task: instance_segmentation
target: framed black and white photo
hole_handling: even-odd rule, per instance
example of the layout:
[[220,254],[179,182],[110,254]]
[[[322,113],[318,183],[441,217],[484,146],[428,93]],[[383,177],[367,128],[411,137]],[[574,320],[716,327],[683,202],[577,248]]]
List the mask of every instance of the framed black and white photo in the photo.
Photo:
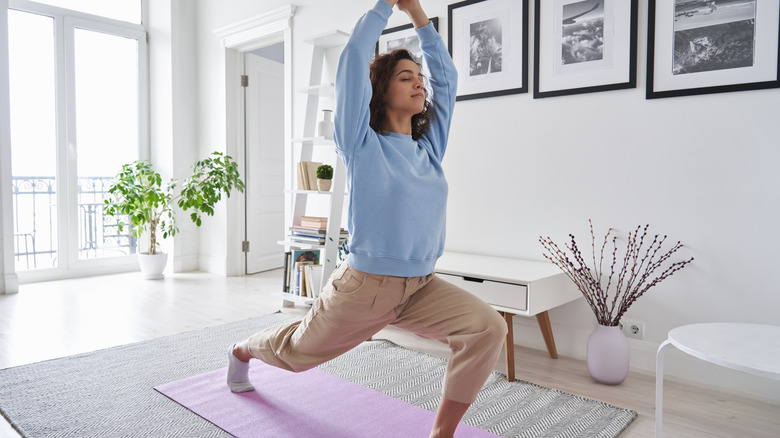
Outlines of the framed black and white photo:
[[637,0],[535,0],[535,11],[534,98],[539,98],[631,88],[636,88]]
[[649,0],[647,93],[647,99],[772,88],[780,87],[779,43],[780,39],[780,3],[776,0],[720,0],[714,1],[670,0],[657,2]]
[[528,92],[527,66],[528,50],[528,0],[468,0],[448,5],[448,46],[458,73],[458,90],[457,101],[483,98]]
[[[418,63],[422,63],[422,52],[417,34],[412,23],[406,25],[385,29],[382,33],[376,45],[376,54],[379,55],[390,52],[397,49],[406,49],[410,51],[417,60]],[[429,18],[438,33],[438,17]]]

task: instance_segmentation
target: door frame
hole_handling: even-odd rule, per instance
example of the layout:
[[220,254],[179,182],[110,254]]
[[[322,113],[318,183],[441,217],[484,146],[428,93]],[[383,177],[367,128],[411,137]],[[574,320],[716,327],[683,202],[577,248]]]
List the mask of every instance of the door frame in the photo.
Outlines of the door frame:
[[[243,70],[243,54],[256,49],[278,43],[284,43],[284,102],[285,108],[284,139],[292,139],[292,20],[296,7],[292,5],[286,5],[257,16],[216,29],[212,32],[222,42],[225,68],[226,112],[226,153],[235,158],[239,168],[244,168],[245,162],[243,151],[244,139],[244,126],[243,89],[239,81]],[[242,242],[246,233],[245,202],[229,202],[227,209],[226,254],[225,275],[230,276],[246,276],[245,254],[242,250]],[[285,143],[285,164],[290,163],[290,147]],[[286,197],[285,211],[289,210]],[[244,200],[245,193],[240,200]]]

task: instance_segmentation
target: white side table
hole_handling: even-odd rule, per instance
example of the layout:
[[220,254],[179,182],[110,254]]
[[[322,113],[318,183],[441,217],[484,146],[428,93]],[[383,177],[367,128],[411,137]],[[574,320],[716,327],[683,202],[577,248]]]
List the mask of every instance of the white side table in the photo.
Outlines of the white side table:
[[548,310],[582,298],[582,294],[558,267],[549,262],[534,261],[501,257],[496,257],[445,251],[438,261],[435,270],[440,277],[468,291],[483,300],[501,313],[507,323],[508,331],[505,341],[505,350],[507,377],[509,381],[515,381],[513,326],[512,321],[513,315],[535,316],[551,359],[558,357],[550,321]]
[[668,339],[661,344],[657,352],[656,373],[656,405],[655,434],[656,438],[662,437],[663,389],[663,362],[665,353],[672,346],[688,354],[708,362],[732,369],[780,381],[780,326],[742,323],[706,323],[683,326],[671,330],[668,335]]

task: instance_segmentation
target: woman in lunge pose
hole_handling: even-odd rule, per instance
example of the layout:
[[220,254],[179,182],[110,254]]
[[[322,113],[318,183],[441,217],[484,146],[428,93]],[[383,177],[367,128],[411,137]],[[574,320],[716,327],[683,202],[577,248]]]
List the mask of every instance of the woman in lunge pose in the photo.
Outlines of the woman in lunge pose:
[[[390,324],[413,333],[448,344],[452,352],[447,368],[442,395],[430,437],[450,437],[495,365],[508,328],[497,312],[473,295],[437,277],[432,271],[444,247],[447,184],[440,164],[444,155],[456,96],[457,73],[442,40],[426,16],[418,0],[381,0],[358,21],[339,61],[336,78],[335,138],[339,155],[346,165],[349,197],[350,252],[347,260],[334,271],[323,291],[301,322],[266,329],[233,346],[229,355],[228,384],[233,392],[254,390],[247,377],[249,360],[253,358],[293,372],[305,371],[345,353]],[[398,50],[371,60],[376,43],[395,5],[409,16],[417,32],[429,72],[433,97],[429,99],[421,69],[407,50]]]

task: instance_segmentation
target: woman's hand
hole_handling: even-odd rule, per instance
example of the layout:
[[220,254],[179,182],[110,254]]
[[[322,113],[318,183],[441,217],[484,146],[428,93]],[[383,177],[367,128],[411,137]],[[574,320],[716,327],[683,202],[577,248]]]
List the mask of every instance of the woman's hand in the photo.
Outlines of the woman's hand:
[[428,17],[423,10],[419,0],[397,0],[398,9],[406,13],[410,18],[413,24],[416,29],[423,27],[429,23]]
[[384,0],[392,7],[394,7],[398,1],[399,0]]
[[412,11],[419,9],[420,10],[422,9],[419,0],[395,0],[399,10],[409,13]]

